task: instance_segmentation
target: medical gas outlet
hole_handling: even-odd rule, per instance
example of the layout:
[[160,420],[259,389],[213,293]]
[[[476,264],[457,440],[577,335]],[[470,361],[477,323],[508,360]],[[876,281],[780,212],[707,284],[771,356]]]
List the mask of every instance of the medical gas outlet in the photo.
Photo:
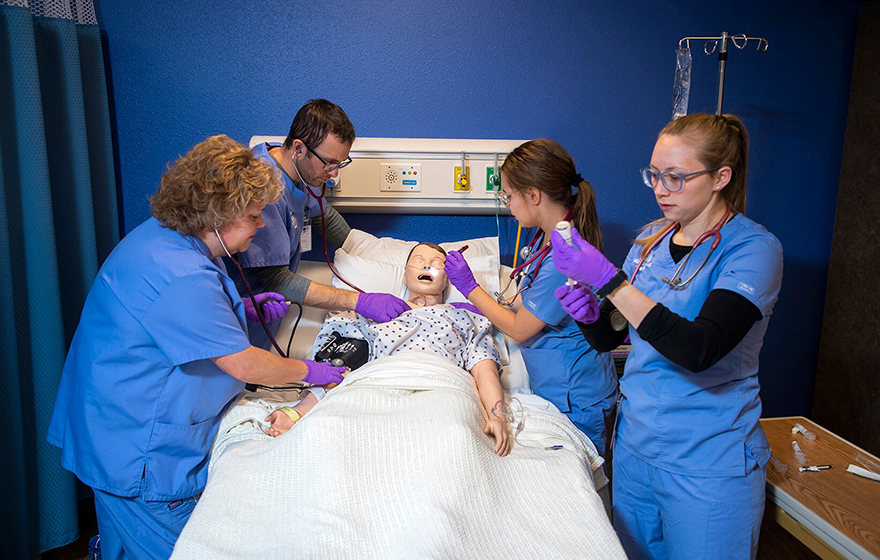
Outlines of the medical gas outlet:
[[470,178],[469,174],[470,170],[470,166],[465,166],[465,170],[462,174],[462,167],[456,165],[454,175],[454,191],[458,191],[465,192],[470,191]]
[[395,192],[420,192],[422,173],[420,164],[380,163],[380,191]]

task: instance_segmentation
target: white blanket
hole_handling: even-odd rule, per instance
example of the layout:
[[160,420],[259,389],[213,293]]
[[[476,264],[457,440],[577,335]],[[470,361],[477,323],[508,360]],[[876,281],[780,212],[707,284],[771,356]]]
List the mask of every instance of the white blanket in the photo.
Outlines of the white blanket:
[[[484,558],[529,557],[552,558],[625,558],[591,478],[591,467],[601,474],[601,461],[590,444],[558,410],[526,402],[522,430],[509,457],[495,456],[492,439],[481,432],[486,420],[471,376],[446,360],[415,351],[379,359],[357,370],[320,402],[289,432],[273,440],[248,423],[225,432],[255,405],[247,402],[230,410],[219,433],[206,490],[177,542],[172,558]],[[559,451],[544,448],[561,444]]]

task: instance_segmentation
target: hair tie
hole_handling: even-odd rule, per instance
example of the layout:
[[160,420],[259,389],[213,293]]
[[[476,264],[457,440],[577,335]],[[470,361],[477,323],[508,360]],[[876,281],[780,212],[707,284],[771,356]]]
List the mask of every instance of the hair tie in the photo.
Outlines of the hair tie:
[[570,181],[570,185],[574,187],[578,187],[580,183],[584,181],[583,177],[578,173],[576,173],[572,178]]

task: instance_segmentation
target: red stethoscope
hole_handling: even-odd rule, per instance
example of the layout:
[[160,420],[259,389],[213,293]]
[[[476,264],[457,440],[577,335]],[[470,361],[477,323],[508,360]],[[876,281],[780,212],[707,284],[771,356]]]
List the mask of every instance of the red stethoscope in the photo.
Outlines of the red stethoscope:
[[[707,262],[721,241],[720,229],[725,225],[730,218],[734,210],[727,204],[726,209],[722,218],[717,222],[713,228],[705,232],[696,240],[671,279],[665,276],[660,280],[669,285],[670,289],[684,289],[700,271]],[[703,261],[690,277],[683,281],[680,275],[696,248],[711,236],[713,240],[710,249]],[[666,230],[653,242],[641,258],[629,278],[629,283],[633,284],[635,277],[650,254],[663,239],[672,231],[677,230],[680,226],[680,222],[673,222],[667,226]]]
[[[549,241],[545,244],[536,252],[532,254],[537,243],[543,236],[543,232],[539,227],[527,247],[526,255],[530,255],[528,259],[518,266],[511,272],[510,277],[504,289],[500,292],[495,292],[496,300],[499,304],[511,308],[515,300],[523,291],[529,288],[537,276],[543,261],[550,252],[552,247]],[[528,282],[524,285],[518,288],[515,294],[509,298],[505,298],[503,294],[506,293],[515,278],[524,276],[528,268],[532,263],[536,263],[531,273]],[[572,215],[572,210],[569,209],[564,219],[565,221],[569,221]]]

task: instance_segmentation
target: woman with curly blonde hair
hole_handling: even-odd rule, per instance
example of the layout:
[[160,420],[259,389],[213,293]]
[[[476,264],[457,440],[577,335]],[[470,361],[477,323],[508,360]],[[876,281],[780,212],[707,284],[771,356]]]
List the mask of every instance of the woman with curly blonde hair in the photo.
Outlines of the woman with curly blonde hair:
[[276,384],[303,381],[321,385],[341,381],[344,369],[309,361],[289,360],[249,345],[245,306],[219,257],[245,250],[259,227],[263,227],[262,208],[280,198],[282,186],[275,172],[240,144],[223,135],[208,138],[168,167],[151,202],[152,217],[127,235],[105,261],[88,296],[64,366],[48,436],[49,442],[62,448],[62,465],[93,489],[103,555],[111,557],[168,557],[206,482],[209,451],[223,412],[248,383]]

